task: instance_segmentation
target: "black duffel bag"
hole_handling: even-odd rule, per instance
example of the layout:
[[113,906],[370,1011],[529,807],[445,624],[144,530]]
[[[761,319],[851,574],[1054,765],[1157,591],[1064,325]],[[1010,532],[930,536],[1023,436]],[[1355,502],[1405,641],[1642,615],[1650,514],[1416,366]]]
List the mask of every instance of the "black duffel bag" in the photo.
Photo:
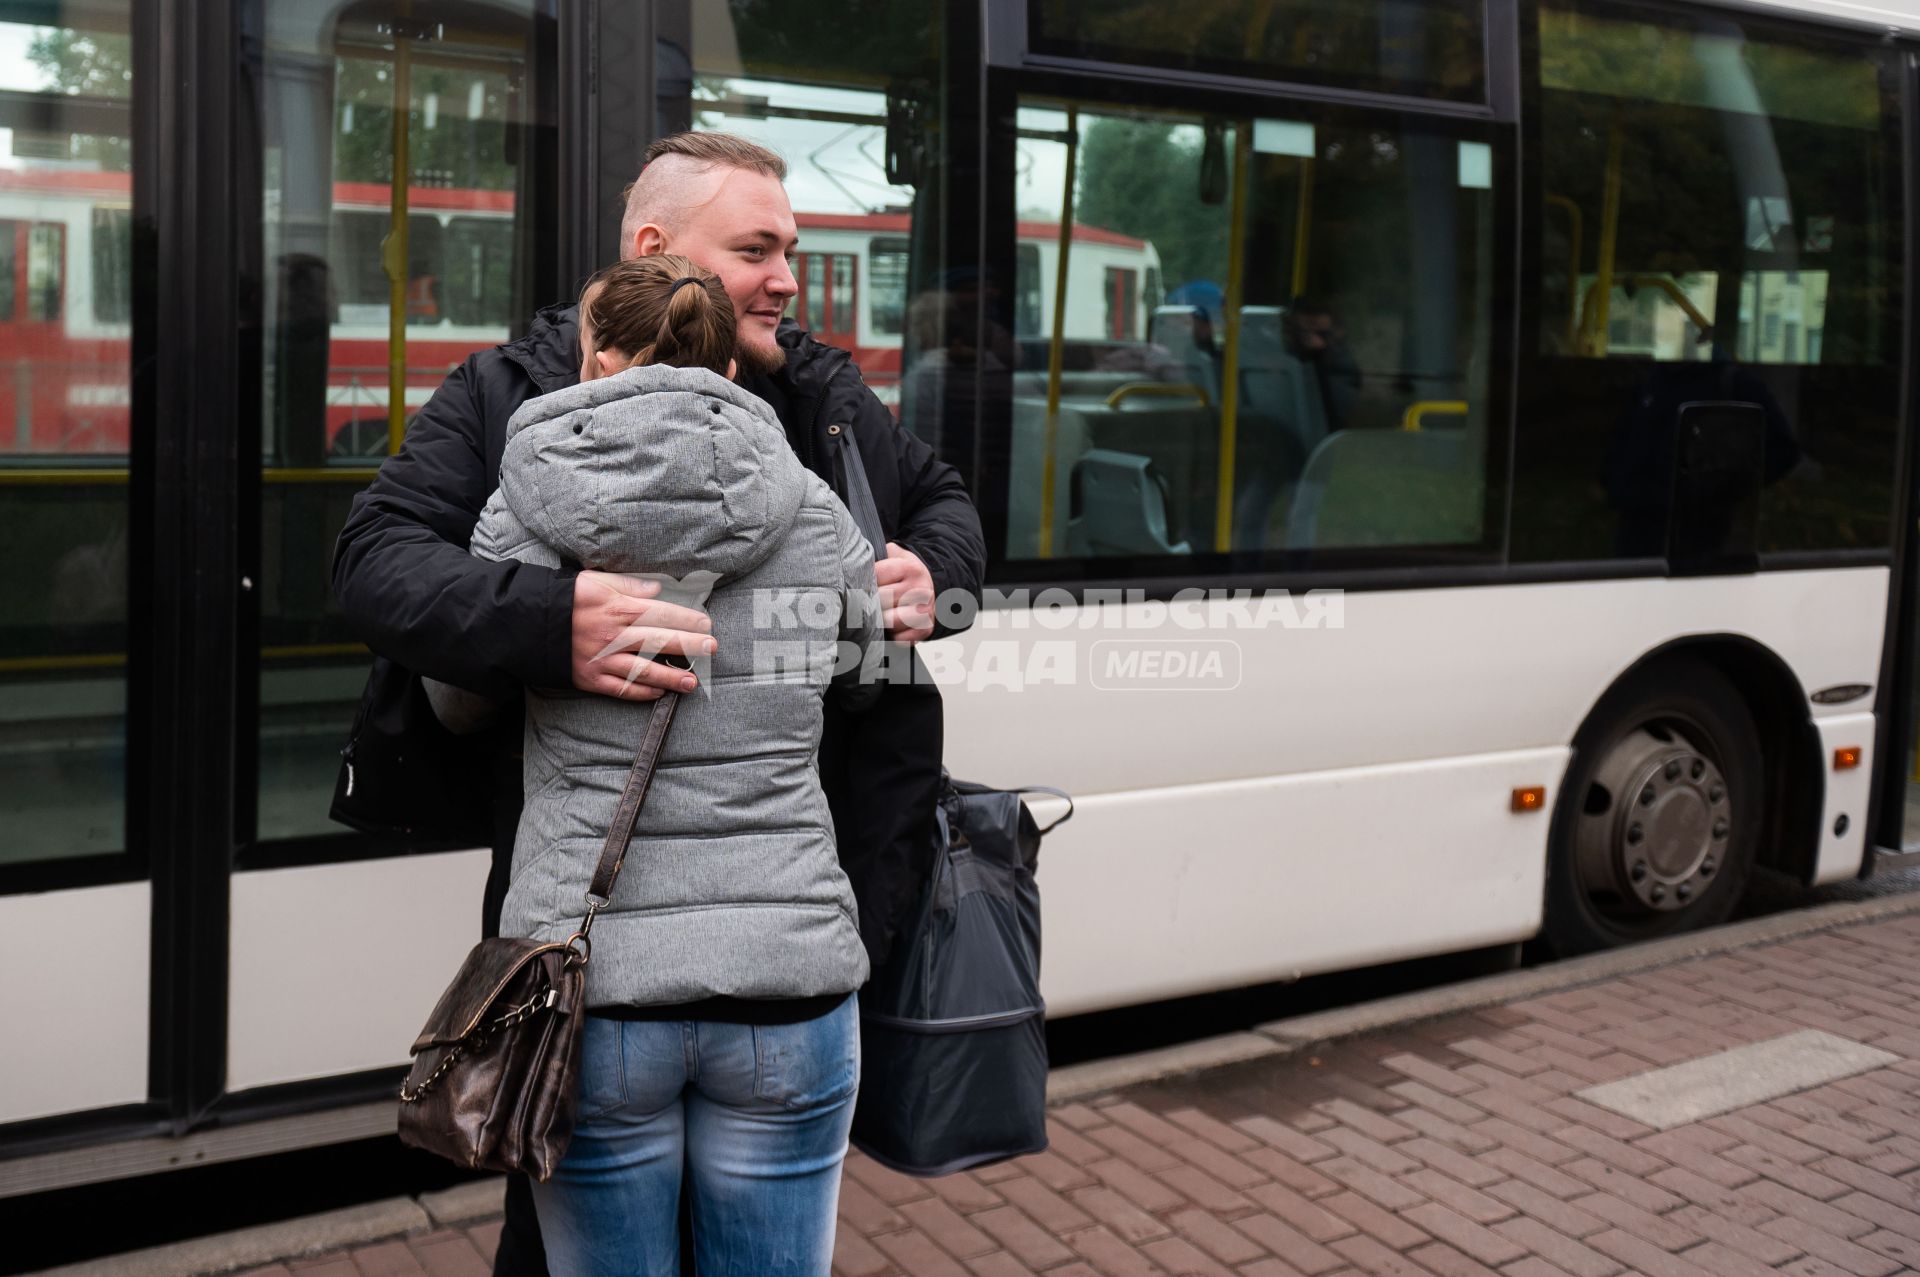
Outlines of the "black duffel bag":
[[[1040,983],[1041,906],[1034,878],[1041,836],[1072,816],[1071,799],[1059,790],[1039,786],[1004,791],[952,780],[942,772],[935,866],[913,924],[899,935],[888,958],[860,993],[862,1076],[852,1133],[853,1143],[882,1164],[911,1175],[936,1176],[1040,1151],[1047,1147],[1045,1110],[1048,1061]],[[1068,811],[1042,831],[1021,799],[1028,792],[1052,794],[1068,801]]]
[[496,836],[492,780],[500,751],[518,744],[517,715],[503,715],[502,726],[470,735],[455,735],[442,725],[432,709],[419,676],[385,658],[375,656],[341,761],[330,811],[331,819],[366,833],[396,836],[412,841],[489,847]]

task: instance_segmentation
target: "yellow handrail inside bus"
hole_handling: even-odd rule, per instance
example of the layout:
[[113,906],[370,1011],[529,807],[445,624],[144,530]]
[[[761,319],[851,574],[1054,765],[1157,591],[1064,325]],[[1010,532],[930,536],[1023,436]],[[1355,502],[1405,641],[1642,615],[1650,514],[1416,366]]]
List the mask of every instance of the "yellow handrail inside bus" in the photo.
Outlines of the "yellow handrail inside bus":
[[[1647,287],[1656,289],[1670,298],[1704,336],[1710,336],[1713,330],[1712,322],[1671,278],[1662,275],[1640,274],[1627,274],[1614,282],[1635,288]],[[1580,309],[1584,327],[1592,327],[1594,313],[1601,304],[1599,296],[1600,280],[1596,278],[1582,299]],[[1597,353],[1605,355],[1604,341]]]
[[1402,430],[1414,433],[1421,430],[1425,417],[1432,415],[1466,415],[1470,406],[1466,401],[1425,400],[1416,402],[1409,406],[1403,415]]
[[1567,351],[1572,354],[1577,348],[1579,337],[1580,295],[1579,276],[1583,250],[1584,216],[1580,206],[1569,197],[1548,193],[1543,198],[1543,203],[1565,209],[1570,222],[1568,264],[1568,296]]
[[1290,284],[1290,300],[1299,298],[1306,293],[1310,260],[1310,238],[1311,214],[1314,195],[1315,162],[1313,157],[1301,157],[1300,162],[1300,186],[1295,229],[1294,254]]
[[[406,336],[409,254],[408,213],[411,42],[398,23],[394,27],[394,99],[392,135],[393,167],[390,185],[390,231],[383,244],[383,265],[389,280],[389,393],[388,416],[390,454],[399,452],[404,437],[406,417]],[[410,0],[400,0],[399,14],[402,19],[411,16]]]
[[[14,469],[0,467],[0,487],[47,485],[119,485],[129,482],[130,472],[126,467],[81,468]],[[356,466],[332,468],[264,468],[261,472],[263,482],[269,484],[353,483],[363,484],[372,480],[379,473],[375,467]]]
[[1226,327],[1222,374],[1222,397],[1220,417],[1220,443],[1214,537],[1216,551],[1231,551],[1233,500],[1236,464],[1238,385],[1245,244],[1245,205],[1251,149],[1251,121],[1237,123],[1232,178],[1227,289],[1224,303]]
[[1604,186],[1603,209],[1595,287],[1596,305],[1582,317],[1588,323],[1584,338],[1585,353],[1602,358],[1607,354],[1611,297],[1613,287],[1620,203],[1623,132],[1617,120],[1610,125]]
[[1142,397],[1190,398],[1197,400],[1202,407],[1210,406],[1209,396],[1203,387],[1190,383],[1154,382],[1132,382],[1120,386],[1106,398],[1105,403],[1108,408],[1118,408],[1127,398]]
[[[126,654],[122,652],[36,657],[0,658],[0,674],[60,671],[118,667],[125,664]],[[362,656],[371,654],[369,649],[362,643],[336,643],[261,647],[259,654],[263,660],[280,660],[342,656]]]
[[1038,557],[1043,559],[1052,557],[1057,463],[1056,458],[1064,351],[1064,329],[1067,301],[1069,257],[1072,235],[1077,157],[1077,107],[1069,106],[1067,110],[1067,132],[1064,185],[1058,241],[1055,287],[1055,299],[1050,342],[1042,474],[1041,519],[1038,538]]

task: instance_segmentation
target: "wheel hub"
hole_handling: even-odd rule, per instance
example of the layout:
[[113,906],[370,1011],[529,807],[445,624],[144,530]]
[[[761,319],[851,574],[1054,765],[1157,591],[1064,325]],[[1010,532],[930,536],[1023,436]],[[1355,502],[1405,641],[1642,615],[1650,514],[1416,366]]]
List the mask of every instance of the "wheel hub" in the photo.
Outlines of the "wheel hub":
[[1599,901],[1611,901],[1618,910],[1634,913],[1679,911],[1703,895],[1724,861],[1731,830],[1731,809],[1724,777],[1715,761],[1674,728],[1648,725],[1627,734],[1610,751],[1594,775],[1595,785],[1579,835],[1579,865],[1584,887]]

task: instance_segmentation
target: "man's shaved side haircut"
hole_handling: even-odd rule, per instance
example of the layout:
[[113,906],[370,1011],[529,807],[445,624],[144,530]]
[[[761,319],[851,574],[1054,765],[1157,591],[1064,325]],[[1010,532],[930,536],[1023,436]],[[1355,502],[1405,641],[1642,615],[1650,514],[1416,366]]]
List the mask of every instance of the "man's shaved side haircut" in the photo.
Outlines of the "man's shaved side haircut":
[[710,132],[684,132],[660,138],[647,147],[640,175],[624,190],[625,208],[621,226],[621,257],[633,256],[636,232],[649,222],[670,228],[693,202],[693,179],[717,169],[743,170],[785,181],[787,164],[777,153],[759,144],[733,134]]

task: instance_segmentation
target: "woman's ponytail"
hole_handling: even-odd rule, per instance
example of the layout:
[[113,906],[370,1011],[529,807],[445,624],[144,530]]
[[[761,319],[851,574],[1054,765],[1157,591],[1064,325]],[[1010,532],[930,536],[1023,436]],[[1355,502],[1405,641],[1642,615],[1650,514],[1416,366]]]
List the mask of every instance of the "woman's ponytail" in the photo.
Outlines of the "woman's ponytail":
[[583,292],[580,314],[596,349],[630,353],[630,367],[654,364],[707,368],[725,377],[736,343],[736,316],[719,277],[682,256],[665,254],[625,260],[597,274]]

